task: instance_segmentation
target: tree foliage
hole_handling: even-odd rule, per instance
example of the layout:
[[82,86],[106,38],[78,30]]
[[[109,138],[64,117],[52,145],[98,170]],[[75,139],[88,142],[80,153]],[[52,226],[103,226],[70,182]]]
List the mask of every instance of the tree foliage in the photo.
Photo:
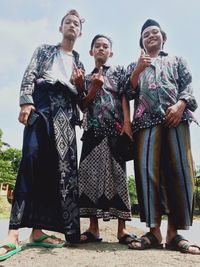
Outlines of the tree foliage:
[[132,175],[128,177],[128,186],[130,198],[131,204],[132,207],[133,205],[138,203],[137,198],[136,188],[135,179],[133,175]]
[[19,149],[11,148],[9,144],[5,143],[2,139],[3,133],[1,129],[0,130],[0,183],[4,183],[10,185],[11,188],[14,188],[15,183],[16,179],[17,172],[18,170],[21,157],[21,152]]

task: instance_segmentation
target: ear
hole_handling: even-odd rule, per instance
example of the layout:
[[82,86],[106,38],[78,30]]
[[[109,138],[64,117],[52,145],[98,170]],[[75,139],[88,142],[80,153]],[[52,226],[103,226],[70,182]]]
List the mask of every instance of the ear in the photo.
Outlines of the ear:
[[110,52],[109,58],[110,56],[110,59],[113,55],[113,52]]
[[92,50],[89,51],[90,56],[93,56],[94,55]]
[[62,33],[62,26],[59,26],[59,32]]
[[78,36],[79,37],[83,36],[82,35],[82,32],[80,32]]

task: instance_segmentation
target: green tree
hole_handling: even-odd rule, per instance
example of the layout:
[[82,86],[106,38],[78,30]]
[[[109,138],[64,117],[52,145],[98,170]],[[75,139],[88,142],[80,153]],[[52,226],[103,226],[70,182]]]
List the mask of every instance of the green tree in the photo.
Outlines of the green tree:
[[8,161],[0,160],[0,183],[4,183],[10,185],[11,188],[14,188],[16,178],[16,174],[13,169],[10,161]]
[[21,152],[19,149],[11,148],[9,144],[8,144],[3,141],[2,140],[3,133],[1,129],[0,130],[0,183],[4,183],[10,185],[11,188],[14,188],[17,172],[18,170],[21,157]]
[[131,203],[131,206],[133,206],[133,205],[138,203],[137,198],[136,188],[135,179],[133,175],[132,175],[128,177],[128,186]]
[[21,158],[21,150],[14,148],[10,148],[6,149],[3,153],[3,160],[8,161],[10,162],[14,172],[16,173],[18,171],[19,165]]

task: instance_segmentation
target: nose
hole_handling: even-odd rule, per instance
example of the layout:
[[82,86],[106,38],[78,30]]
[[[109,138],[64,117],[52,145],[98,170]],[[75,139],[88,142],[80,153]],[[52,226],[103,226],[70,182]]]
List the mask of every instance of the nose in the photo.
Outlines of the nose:
[[156,35],[152,32],[150,32],[148,37],[151,38],[155,36]]
[[73,29],[74,29],[75,26],[73,22],[70,23],[70,28]]

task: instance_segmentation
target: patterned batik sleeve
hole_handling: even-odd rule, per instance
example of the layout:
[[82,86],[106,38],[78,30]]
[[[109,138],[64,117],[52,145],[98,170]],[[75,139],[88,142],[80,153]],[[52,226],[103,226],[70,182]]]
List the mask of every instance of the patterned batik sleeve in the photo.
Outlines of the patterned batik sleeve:
[[32,96],[34,89],[34,85],[36,78],[37,80],[38,72],[38,61],[41,49],[41,47],[38,47],[34,52],[30,62],[27,68],[26,69],[22,80],[20,92],[20,106],[26,104],[34,104]]
[[134,98],[138,95],[139,89],[139,87],[138,87],[135,89],[133,89],[133,87],[130,81],[130,79],[132,72],[133,72],[136,65],[136,63],[130,63],[132,64],[128,65],[126,72],[124,76],[123,84],[124,88],[124,91],[127,99],[129,100],[136,99]]
[[194,96],[193,95],[192,80],[192,76],[188,67],[187,63],[184,59],[180,57],[178,60],[178,79],[179,89],[178,100],[184,100],[187,104],[187,108],[192,111],[195,111],[197,107],[198,106]]
[[114,80],[118,81],[117,82],[117,91],[118,95],[123,95],[125,92],[124,83],[123,85],[124,77],[126,72],[124,67],[123,66],[119,66],[119,65],[115,67],[114,67],[112,75]]

